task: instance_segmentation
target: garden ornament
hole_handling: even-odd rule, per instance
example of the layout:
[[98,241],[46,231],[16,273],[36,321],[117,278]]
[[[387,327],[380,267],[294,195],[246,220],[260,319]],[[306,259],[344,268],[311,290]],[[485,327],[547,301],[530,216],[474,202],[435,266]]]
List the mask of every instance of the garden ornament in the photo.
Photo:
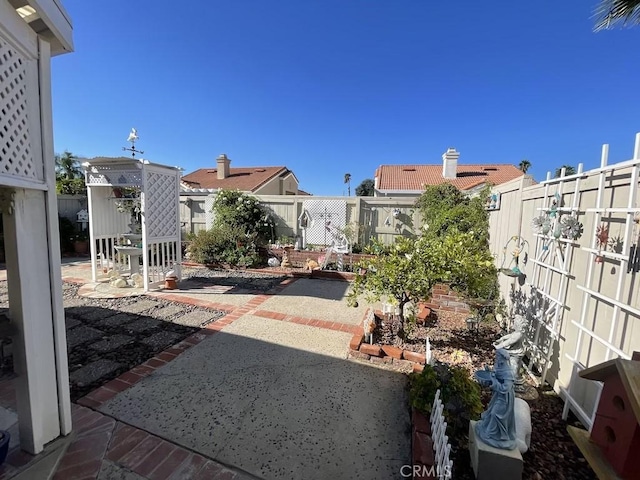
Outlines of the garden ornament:
[[500,348],[496,352],[494,372],[487,369],[476,371],[475,376],[479,383],[484,386],[490,386],[493,392],[492,397],[486,411],[482,413],[481,418],[475,425],[475,431],[479,438],[485,443],[496,448],[510,450],[516,448],[515,398],[513,373],[509,363],[510,354],[507,350]]
[[516,390],[521,391],[524,386],[524,381],[520,373],[521,366],[524,353],[524,333],[526,325],[526,319],[521,315],[515,315],[513,322],[513,331],[501,337],[493,343],[494,348],[506,350],[510,356],[509,360],[512,370],[514,381],[516,385]]

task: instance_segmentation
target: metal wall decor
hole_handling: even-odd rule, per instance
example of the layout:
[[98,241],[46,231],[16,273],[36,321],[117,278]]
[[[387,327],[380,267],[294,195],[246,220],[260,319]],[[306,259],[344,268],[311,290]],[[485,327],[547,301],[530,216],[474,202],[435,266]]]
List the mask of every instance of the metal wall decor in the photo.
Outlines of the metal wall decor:
[[[500,270],[500,272],[509,277],[519,277],[525,275],[521,268],[525,267],[528,261],[528,251],[529,243],[521,237],[517,236],[512,236],[507,242],[503,248],[503,261]],[[509,260],[507,263],[507,257]]]

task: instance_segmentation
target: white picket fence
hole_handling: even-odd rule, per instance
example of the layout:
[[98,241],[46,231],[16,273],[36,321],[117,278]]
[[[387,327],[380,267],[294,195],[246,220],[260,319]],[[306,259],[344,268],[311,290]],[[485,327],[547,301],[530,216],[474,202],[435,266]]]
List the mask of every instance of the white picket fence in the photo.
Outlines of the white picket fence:
[[440,398],[440,390],[438,389],[435,396],[430,416],[431,430],[433,443],[436,472],[438,479],[443,480],[448,480],[452,478],[453,461],[450,458],[451,445],[450,445],[446,431],[447,424],[444,418],[443,412],[444,406]]

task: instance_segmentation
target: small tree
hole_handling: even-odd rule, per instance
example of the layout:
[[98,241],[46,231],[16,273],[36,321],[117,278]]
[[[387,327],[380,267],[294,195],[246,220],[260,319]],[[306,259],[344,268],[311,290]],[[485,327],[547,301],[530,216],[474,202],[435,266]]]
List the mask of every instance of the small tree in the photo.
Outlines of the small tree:
[[255,234],[257,239],[261,243],[265,243],[270,240],[275,226],[272,218],[256,198],[246,194],[237,190],[220,190],[214,200],[212,210],[214,214],[214,225],[220,226],[239,227],[248,235]]
[[400,323],[398,335],[403,337],[404,307],[409,302],[417,303],[430,297],[433,286],[437,283],[446,283],[462,295],[471,298],[493,298],[497,287],[497,273],[492,255],[488,246],[488,215],[484,208],[485,191],[473,199],[468,197],[449,184],[428,187],[416,203],[427,227],[418,238],[399,237],[391,248],[382,250],[375,258],[358,263],[358,267],[366,273],[357,276],[353,283],[349,299],[353,305],[361,294],[370,302],[377,301],[384,297],[394,298],[400,310]]
[[370,179],[365,179],[356,187],[355,192],[356,196],[374,196],[374,180]]
[[356,276],[349,294],[349,303],[354,304],[360,296],[364,296],[367,301],[372,302],[378,301],[385,297],[394,299],[400,309],[400,323],[397,335],[402,338],[404,334],[404,306],[410,302],[415,304],[430,297],[433,286],[438,283],[447,283],[460,294],[472,298],[488,298],[494,294],[496,286],[496,271],[492,255],[488,249],[475,249],[476,240],[473,233],[450,232],[443,238],[431,237],[424,235],[416,239],[400,237],[389,252],[360,262],[357,266],[363,273]]

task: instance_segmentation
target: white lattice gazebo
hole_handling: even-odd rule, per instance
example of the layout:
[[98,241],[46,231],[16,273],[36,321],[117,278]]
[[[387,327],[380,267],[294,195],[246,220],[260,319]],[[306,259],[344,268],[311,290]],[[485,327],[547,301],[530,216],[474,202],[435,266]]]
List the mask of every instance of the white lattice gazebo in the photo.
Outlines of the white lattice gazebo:
[[[145,291],[162,284],[168,271],[173,269],[179,277],[179,269],[174,268],[181,263],[181,235],[179,211],[179,195],[180,169],[152,163],[146,160],[131,158],[97,158],[84,164],[88,194],[89,222],[93,282],[109,279],[108,274],[113,268],[123,273],[134,273],[138,271],[138,259],[142,258],[142,274]],[[131,200],[117,197],[114,193],[119,188],[139,188],[140,195],[141,231],[139,236],[131,235],[131,213],[118,211],[117,202],[126,202]]]

